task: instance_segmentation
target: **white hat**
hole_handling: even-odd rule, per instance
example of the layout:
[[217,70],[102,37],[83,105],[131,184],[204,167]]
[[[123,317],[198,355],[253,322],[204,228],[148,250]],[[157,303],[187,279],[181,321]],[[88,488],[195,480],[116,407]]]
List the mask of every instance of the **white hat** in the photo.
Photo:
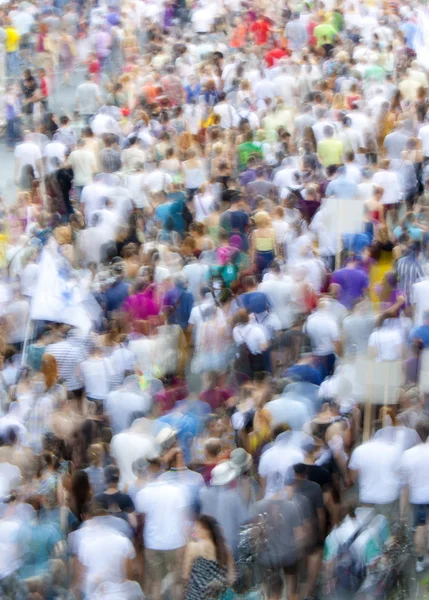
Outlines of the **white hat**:
[[221,463],[214,467],[211,473],[211,478],[210,483],[214,486],[219,486],[226,485],[231,482],[237,478],[239,474],[239,470],[235,467],[234,467],[230,461],[226,461]]
[[242,448],[237,448],[231,452],[230,457],[230,462],[232,466],[240,472],[240,474],[245,473],[251,466],[253,462],[253,457]]
[[162,449],[166,449],[173,441],[177,437],[178,430],[171,427],[167,425],[158,433],[156,437],[156,441]]

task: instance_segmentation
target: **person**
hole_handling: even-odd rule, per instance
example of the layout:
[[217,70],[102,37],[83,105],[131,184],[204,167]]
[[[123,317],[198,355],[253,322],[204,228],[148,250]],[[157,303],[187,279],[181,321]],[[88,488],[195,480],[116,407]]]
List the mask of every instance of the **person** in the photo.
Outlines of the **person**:
[[356,302],[362,299],[368,287],[369,283],[368,277],[365,272],[360,269],[358,261],[356,257],[351,257],[344,268],[334,271],[331,282],[340,285],[340,291],[338,299],[346,308],[350,310]]
[[75,106],[84,120],[85,125],[88,125],[92,117],[96,114],[98,109],[102,106],[102,100],[99,86],[93,81],[90,73],[85,73],[85,81],[77,87],[76,91]]
[[71,152],[68,157],[67,163],[71,168],[73,172],[73,180],[75,188],[79,201],[83,188],[91,183],[96,170],[96,165],[94,156],[90,151],[86,149],[86,145],[84,140],[80,139],[77,143],[76,149]]
[[118,487],[119,481],[119,470],[115,465],[110,465],[104,468],[104,478],[106,486],[106,489],[95,497],[94,499],[97,504],[102,507],[110,514],[121,517],[127,520],[131,526],[136,526],[135,509],[134,504],[128,494],[119,491]]
[[422,443],[405,451],[399,464],[400,474],[404,483],[404,487],[401,496],[401,518],[404,522],[408,502],[413,506],[415,532],[414,537],[415,549],[417,557],[416,566],[416,572],[420,573],[424,571],[428,565],[427,551],[425,546],[426,532],[426,516],[428,499],[421,479],[419,475],[421,466],[425,462],[426,456],[427,439],[429,434],[428,424],[423,418],[418,424],[416,430],[422,441]]
[[226,589],[228,585],[232,583],[234,570],[231,552],[225,542],[221,529],[214,518],[203,514],[194,523],[195,540],[188,543],[185,552],[183,572],[183,577],[185,581],[185,598],[189,600],[203,597],[208,598],[215,597]]
[[230,462],[225,461],[218,464],[211,472],[210,487],[201,490],[200,495],[201,509],[200,507],[201,514],[209,516],[216,520],[221,527],[230,550],[234,556],[238,548],[238,538],[240,530],[240,526],[246,522],[248,513],[247,509],[241,495],[237,489],[231,485],[235,482],[239,473]]
[[182,589],[181,580],[184,556],[189,524],[188,513],[190,506],[190,498],[185,488],[165,479],[158,479],[147,484],[136,496],[136,507],[139,514],[144,516],[143,536],[150,593],[155,600],[161,598],[161,583],[167,573],[171,574],[172,578],[173,593],[175,598],[181,597]]

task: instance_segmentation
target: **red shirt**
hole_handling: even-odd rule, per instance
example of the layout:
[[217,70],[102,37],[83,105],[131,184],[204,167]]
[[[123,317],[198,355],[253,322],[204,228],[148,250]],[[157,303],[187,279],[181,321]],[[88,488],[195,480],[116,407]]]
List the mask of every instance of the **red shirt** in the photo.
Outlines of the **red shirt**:
[[274,48],[265,55],[265,61],[268,67],[270,67],[274,66],[277,62],[279,60],[284,57],[289,55],[289,52],[283,48]]
[[99,61],[100,60],[96,59],[94,60],[93,60],[89,63],[88,68],[89,73],[94,74],[99,74],[101,70],[101,66]]
[[47,98],[49,94],[48,85],[46,80],[43,76],[40,80],[40,89],[43,97],[46,98]]
[[317,24],[313,21],[309,21],[307,26],[307,30],[309,35],[309,45],[313,46],[317,45],[317,39],[314,35],[314,30]]
[[269,36],[270,30],[270,26],[266,20],[260,19],[253,23],[251,27],[251,31],[254,35],[256,45],[263,45],[267,43]]

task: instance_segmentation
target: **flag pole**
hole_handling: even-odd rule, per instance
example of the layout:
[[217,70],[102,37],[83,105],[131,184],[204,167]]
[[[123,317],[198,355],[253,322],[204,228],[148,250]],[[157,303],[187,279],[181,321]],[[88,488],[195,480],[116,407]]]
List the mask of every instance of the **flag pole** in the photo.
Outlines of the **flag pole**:
[[25,365],[26,361],[26,357],[28,345],[28,342],[32,333],[32,328],[33,322],[30,316],[29,315],[27,322],[25,332],[24,340],[22,349],[21,366],[21,367]]

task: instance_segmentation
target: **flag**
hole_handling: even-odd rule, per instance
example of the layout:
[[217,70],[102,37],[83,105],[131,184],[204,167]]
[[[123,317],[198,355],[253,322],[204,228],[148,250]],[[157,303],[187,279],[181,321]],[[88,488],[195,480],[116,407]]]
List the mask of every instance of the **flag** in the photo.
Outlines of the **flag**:
[[76,273],[69,261],[63,253],[62,248],[52,236],[41,255],[38,282],[32,299],[30,315],[32,320],[44,320],[67,324],[78,328],[86,333],[92,328],[92,318],[94,314],[93,310],[89,311],[88,306],[96,302],[88,290],[88,282]]

